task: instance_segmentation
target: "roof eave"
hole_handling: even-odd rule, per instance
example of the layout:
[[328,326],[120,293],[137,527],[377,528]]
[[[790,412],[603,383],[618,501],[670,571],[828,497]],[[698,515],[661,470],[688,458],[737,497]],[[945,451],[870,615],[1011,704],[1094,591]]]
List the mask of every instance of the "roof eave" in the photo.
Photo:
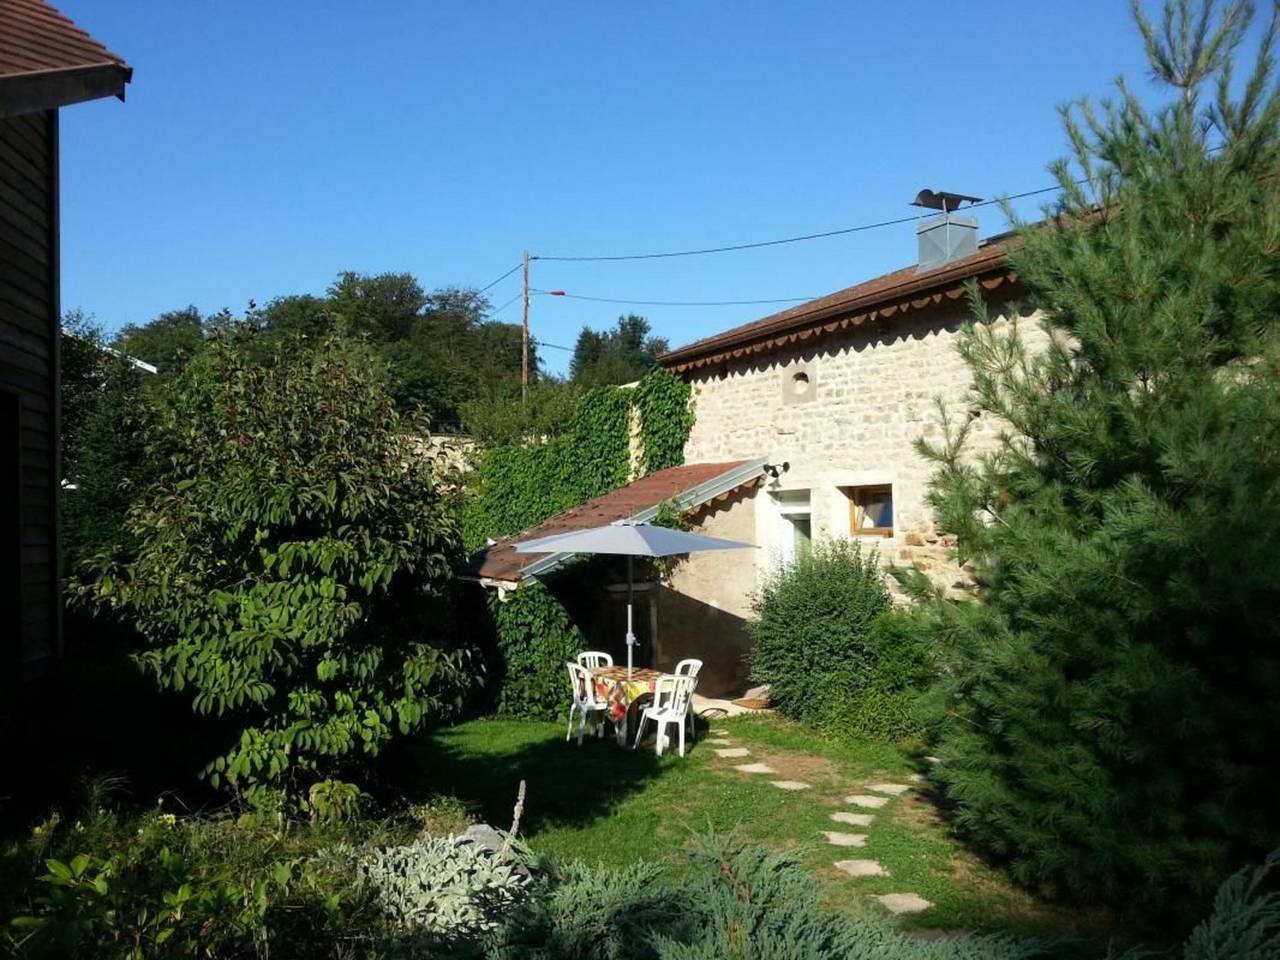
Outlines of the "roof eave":
[[126,85],[132,80],[132,68],[119,62],[111,61],[102,63],[50,70],[42,70],[0,76],[0,118],[7,118],[59,108],[76,103],[114,96],[124,101]]
[[[764,457],[744,462],[744,463],[672,497],[667,502],[673,503],[676,509],[682,512],[695,508],[758,478],[763,472],[767,461]],[[555,553],[540,558],[519,569],[517,584],[551,572],[576,555],[571,553]],[[658,504],[633,513],[619,521],[635,523],[648,522],[658,515],[662,505]]]
[[982,264],[950,269],[945,268],[887,291],[879,291],[830,304],[786,319],[775,326],[765,326],[749,330],[736,337],[727,332],[672,351],[657,358],[657,363],[664,368],[685,369],[691,364],[717,362],[728,352],[745,350],[756,352],[766,348],[767,342],[843,316],[900,306],[949,288],[971,279],[981,281],[997,275],[1016,282],[1016,275],[1003,255]]

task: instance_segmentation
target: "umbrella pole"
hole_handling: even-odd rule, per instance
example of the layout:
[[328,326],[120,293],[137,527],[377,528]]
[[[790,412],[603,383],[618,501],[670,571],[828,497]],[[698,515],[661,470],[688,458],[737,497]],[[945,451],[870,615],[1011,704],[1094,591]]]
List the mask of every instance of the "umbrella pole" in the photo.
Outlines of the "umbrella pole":
[[628,581],[627,626],[626,640],[627,648],[627,679],[631,680],[633,665],[633,649],[636,641],[633,631],[633,559],[629,554],[627,558]]

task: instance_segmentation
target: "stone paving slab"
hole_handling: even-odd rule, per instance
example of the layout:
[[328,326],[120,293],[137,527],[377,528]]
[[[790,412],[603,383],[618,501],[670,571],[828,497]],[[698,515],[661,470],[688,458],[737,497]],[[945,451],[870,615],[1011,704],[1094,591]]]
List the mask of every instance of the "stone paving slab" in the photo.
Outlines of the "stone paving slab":
[[877,809],[885,806],[888,802],[888,798],[882,796],[866,795],[853,795],[845,798],[844,802],[850,804],[861,807]]
[[908,778],[911,782],[917,784],[926,782],[927,778],[923,775],[918,773],[911,773]]
[[830,819],[836,822],[854,826],[865,827],[870,826],[874,819],[874,815],[868,814],[860,814],[842,811],[831,814]]
[[896,915],[918,913],[931,908],[933,904],[916,894],[908,892],[909,893],[892,893],[874,897],[892,913]]
[[876,860],[854,859],[852,860],[844,860],[835,862],[834,867],[854,877],[887,876],[887,871]]
[[910,789],[909,785],[894,783],[881,783],[870,785],[868,789],[875,792],[894,796],[898,796]]
[[738,747],[736,748],[722,748],[713,750],[717,756],[727,758],[737,758],[749,756],[751,751],[746,748]]
[[780,789],[792,791],[797,791],[809,789],[811,785],[804,782],[792,780],[781,780],[777,781],[771,781],[772,785]]
[[751,763],[753,764],[738,765],[733,768],[741,772],[756,774],[773,774],[777,772],[776,770],[764,763]]
[[822,831],[828,843],[836,846],[849,847],[861,847],[865,845],[867,838],[867,834],[856,834],[833,831]]

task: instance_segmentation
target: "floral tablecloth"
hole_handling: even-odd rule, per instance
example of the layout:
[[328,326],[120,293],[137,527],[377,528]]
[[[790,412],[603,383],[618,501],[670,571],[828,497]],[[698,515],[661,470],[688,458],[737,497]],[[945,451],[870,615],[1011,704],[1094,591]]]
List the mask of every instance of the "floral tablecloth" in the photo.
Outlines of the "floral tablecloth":
[[631,704],[643,696],[653,694],[658,679],[663,675],[660,671],[644,668],[633,668],[630,680],[625,666],[595,668],[591,671],[595,686],[597,698],[608,704],[609,717],[617,724],[624,724]]

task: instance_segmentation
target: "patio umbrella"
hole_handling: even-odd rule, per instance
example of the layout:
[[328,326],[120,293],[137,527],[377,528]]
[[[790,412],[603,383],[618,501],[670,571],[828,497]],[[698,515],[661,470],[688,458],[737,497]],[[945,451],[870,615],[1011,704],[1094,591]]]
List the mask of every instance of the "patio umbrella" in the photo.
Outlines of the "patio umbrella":
[[633,648],[637,642],[633,632],[633,558],[637,556],[658,557],[704,551],[755,548],[754,544],[711,537],[648,524],[621,521],[612,524],[518,542],[513,545],[517,553],[571,553],[627,556],[628,590],[626,639],[628,680],[631,676],[633,665]]

